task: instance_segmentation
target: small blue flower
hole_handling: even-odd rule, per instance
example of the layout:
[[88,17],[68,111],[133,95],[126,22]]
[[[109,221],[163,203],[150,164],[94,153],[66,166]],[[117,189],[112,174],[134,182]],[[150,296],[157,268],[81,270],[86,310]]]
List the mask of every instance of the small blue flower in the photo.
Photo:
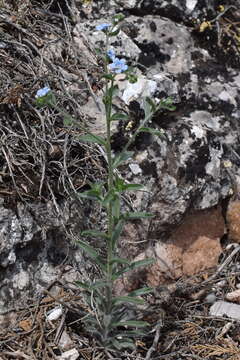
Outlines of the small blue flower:
[[49,87],[45,87],[40,89],[39,89],[36,94],[35,97],[36,98],[40,98],[45,96],[51,91]]
[[106,23],[102,23],[104,24],[97,25],[96,28],[97,31],[103,31],[108,29],[108,28],[112,26],[113,25]]
[[126,60],[124,59],[114,58],[114,59],[113,63],[108,65],[108,66],[110,70],[111,71],[117,73],[115,74],[120,73],[121,73],[127,70],[128,68],[128,66],[126,64]]
[[113,61],[115,60],[116,56],[115,55],[115,51],[113,49],[109,49],[107,52],[108,57]]

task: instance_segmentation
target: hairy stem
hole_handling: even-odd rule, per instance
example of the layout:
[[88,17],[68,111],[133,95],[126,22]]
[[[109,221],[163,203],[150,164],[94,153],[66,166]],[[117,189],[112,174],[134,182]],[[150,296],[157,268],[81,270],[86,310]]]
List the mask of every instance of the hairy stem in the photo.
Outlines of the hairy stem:
[[[107,80],[106,85],[106,95],[108,98],[105,103],[107,137],[106,138],[106,149],[108,164],[108,183],[107,190],[109,194],[113,189],[113,161],[111,151],[111,124],[112,102],[112,92],[114,84],[114,80],[111,80],[110,88]],[[108,205],[107,211],[108,225],[108,233],[107,256],[107,286],[106,290],[107,302],[107,313],[111,312],[113,284],[112,283],[112,264],[113,252],[112,243],[113,225],[114,227],[113,219],[112,202],[110,201]],[[105,68],[106,74],[108,70],[107,65],[107,59],[105,62]],[[107,43],[108,46],[108,40]]]

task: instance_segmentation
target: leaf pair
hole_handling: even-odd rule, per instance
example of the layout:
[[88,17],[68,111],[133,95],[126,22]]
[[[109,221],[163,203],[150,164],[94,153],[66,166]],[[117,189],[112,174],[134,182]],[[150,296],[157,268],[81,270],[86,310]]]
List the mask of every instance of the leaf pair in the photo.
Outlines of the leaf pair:
[[113,280],[115,280],[122,276],[123,274],[133,270],[140,267],[150,265],[154,263],[154,259],[148,258],[150,259],[145,259],[137,261],[131,262],[129,265],[125,266],[120,270],[113,273]]
[[103,201],[103,197],[102,190],[103,185],[102,183],[98,184],[99,183],[95,183],[90,185],[91,187],[92,188],[83,192],[79,193],[78,194],[79,197],[91,200],[93,200],[101,202]]
[[127,191],[141,190],[143,187],[143,185],[139,184],[129,184],[124,181],[124,179],[120,178],[117,174],[115,177],[114,186],[115,190],[120,193]]

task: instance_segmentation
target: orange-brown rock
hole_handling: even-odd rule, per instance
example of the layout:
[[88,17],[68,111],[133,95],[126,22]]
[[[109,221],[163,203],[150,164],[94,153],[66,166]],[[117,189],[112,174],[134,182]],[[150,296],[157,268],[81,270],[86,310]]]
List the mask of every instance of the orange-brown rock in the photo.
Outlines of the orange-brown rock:
[[166,241],[155,240],[155,245],[138,255],[134,260],[141,260],[145,258],[155,258],[157,262],[143,270],[137,270],[127,274],[124,278],[115,283],[115,290],[118,295],[122,295],[139,287],[142,283],[146,281],[148,285],[153,287],[171,282],[179,278],[184,275],[193,275],[217,265],[219,257],[222,251],[220,241],[225,232],[225,223],[222,214],[221,206],[201,211],[197,211],[187,216],[184,221],[172,234],[171,238]]
[[147,276],[149,285],[156,286],[171,279],[176,279],[183,275],[192,275],[217,265],[219,256],[221,252],[220,238],[224,235],[225,227],[224,220],[221,211],[221,207],[196,212],[186,217],[184,221],[173,233],[170,239],[166,243],[158,242],[155,246],[156,262],[150,269]]
[[229,239],[234,242],[240,243],[240,200],[234,200],[229,203],[226,215],[227,225],[227,226],[229,233]]

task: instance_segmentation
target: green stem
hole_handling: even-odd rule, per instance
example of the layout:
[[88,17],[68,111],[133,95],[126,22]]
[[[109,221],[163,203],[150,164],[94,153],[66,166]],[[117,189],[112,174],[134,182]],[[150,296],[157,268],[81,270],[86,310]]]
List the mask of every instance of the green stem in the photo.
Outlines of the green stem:
[[[110,94],[109,101],[106,106],[106,113],[107,131],[106,148],[108,163],[108,192],[111,192],[113,189],[113,161],[111,153],[111,122],[112,100],[112,91],[110,91]],[[111,239],[113,230],[113,223],[112,208],[112,204],[110,201],[108,208],[108,235],[109,239],[108,264],[108,268],[110,273],[112,272],[111,270],[112,266],[110,264],[112,256],[112,250],[113,252]],[[112,89],[114,84],[114,80],[111,80],[110,90],[111,89]]]
[[[106,82],[105,95],[107,98],[105,103],[106,121],[106,128],[107,132],[106,143],[106,150],[108,165],[108,182],[107,191],[110,192],[113,190],[113,161],[111,153],[111,124],[112,102],[112,92],[114,84],[114,79],[112,79],[109,88],[108,81]],[[113,285],[112,280],[112,264],[111,264],[113,256],[112,240],[113,228],[114,224],[113,222],[113,218],[112,203],[110,202],[107,209],[108,227],[108,232],[107,255],[107,285],[106,289],[107,303],[107,308],[108,306],[107,312],[109,313],[111,312],[112,300]],[[108,74],[107,62],[107,58],[105,61],[105,73]],[[108,48],[108,37],[107,35],[106,48],[106,53]]]
[[159,110],[161,107],[160,103],[159,105],[154,112],[150,112],[143,120],[139,125],[135,132],[133,133],[131,139],[130,137],[127,143],[123,148],[122,153],[126,151],[127,151],[130,146],[134,141],[136,137],[139,133],[140,128],[144,127],[147,122],[150,121],[155,112]]

